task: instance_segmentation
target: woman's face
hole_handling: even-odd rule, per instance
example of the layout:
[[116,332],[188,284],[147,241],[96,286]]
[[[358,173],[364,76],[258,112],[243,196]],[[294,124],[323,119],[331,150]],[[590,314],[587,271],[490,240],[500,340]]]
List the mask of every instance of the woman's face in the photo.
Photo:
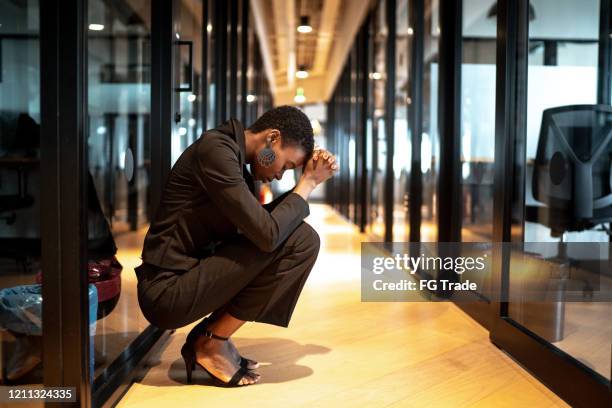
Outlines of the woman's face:
[[[278,133],[274,133],[269,136],[270,140],[270,148],[275,152],[275,159],[269,167],[262,166],[257,159],[252,163],[251,167],[254,178],[263,182],[269,182],[275,179],[280,180],[285,170],[292,169],[303,166],[305,158],[305,152],[301,147],[288,145],[282,146],[281,137]],[[264,143],[256,153],[256,157],[263,149],[267,147]]]

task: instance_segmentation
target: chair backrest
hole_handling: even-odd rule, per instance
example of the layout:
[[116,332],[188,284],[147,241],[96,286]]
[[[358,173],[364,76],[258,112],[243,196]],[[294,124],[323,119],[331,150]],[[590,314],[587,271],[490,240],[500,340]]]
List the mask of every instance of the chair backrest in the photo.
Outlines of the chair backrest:
[[605,222],[612,222],[612,105],[572,105],[547,109],[543,113],[540,134],[533,172],[532,187],[534,198],[549,208],[548,216],[543,220],[539,220],[555,232],[576,231],[587,229]]

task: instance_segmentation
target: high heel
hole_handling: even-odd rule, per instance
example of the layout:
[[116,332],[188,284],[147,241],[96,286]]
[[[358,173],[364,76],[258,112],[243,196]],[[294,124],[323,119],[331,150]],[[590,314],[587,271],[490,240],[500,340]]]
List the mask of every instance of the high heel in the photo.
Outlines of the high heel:
[[[187,383],[192,385],[192,373],[196,366],[196,365],[200,367],[215,381],[218,386],[227,387],[233,387],[238,386],[249,385],[251,384],[239,384],[240,380],[251,371],[245,366],[241,365],[228,382],[224,382],[213,374],[196,360],[196,356],[194,343],[190,342],[185,342],[181,349],[181,354],[185,363],[186,371]],[[229,337],[218,336],[207,330],[202,334],[206,337],[220,340],[227,341]]]
[[[210,316],[203,318],[203,320],[193,327],[187,335],[186,339],[186,343],[194,344],[198,337],[208,330],[208,325],[211,321]],[[248,368],[249,363],[252,363],[258,365],[252,368],[254,369],[258,368],[259,365],[257,361],[240,356],[240,366],[243,367]]]
[[192,384],[192,373],[195,368],[195,353],[190,353],[188,349],[185,348],[186,344],[182,347],[181,352],[181,354],[183,358],[185,363],[186,371],[187,382],[188,384]]

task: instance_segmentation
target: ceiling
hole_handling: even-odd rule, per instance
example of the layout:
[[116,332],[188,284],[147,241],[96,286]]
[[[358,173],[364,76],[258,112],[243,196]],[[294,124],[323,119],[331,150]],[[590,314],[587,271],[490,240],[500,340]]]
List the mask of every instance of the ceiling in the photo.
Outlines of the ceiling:
[[[353,43],[354,38],[367,13],[371,0],[250,0],[256,30],[261,46],[264,67],[273,93],[275,105],[295,104],[294,99],[298,88],[303,88],[307,103],[326,102],[331,94],[342,69],[347,55]],[[302,16],[307,16],[313,31],[307,33],[299,33],[297,29]],[[310,75],[304,79],[296,78],[296,72],[302,66]]]

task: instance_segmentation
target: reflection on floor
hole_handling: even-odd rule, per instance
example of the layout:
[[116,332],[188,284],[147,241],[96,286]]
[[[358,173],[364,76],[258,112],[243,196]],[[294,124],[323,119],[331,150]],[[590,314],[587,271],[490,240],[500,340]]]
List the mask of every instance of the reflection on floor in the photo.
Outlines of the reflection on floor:
[[234,338],[242,353],[263,363],[260,371],[262,378],[259,384],[243,388],[227,389],[205,385],[207,376],[198,369],[194,385],[185,385],[185,372],[179,351],[190,326],[177,330],[170,339],[149,361],[149,371],[142,381],[133,385],[119,403],[120,407],[190,406],[231,407],[246,403],[263,404],[267,407],[295,406],[316,407],[388,407],[452,406],[457,407],[526,406],[549,407],[566,405],[489,341],[487,332],[451,303],[365,303],[360,301],[360,241],[365,239],[353,227],[326,206],[311,204],[311,215],[308,220],[320,233],[322,240],[321,254],[297,305],[289,329],[263,324],[247,323]]
[[114,239],[118,250],[116,255],[123,268],[121,275],[121,293],[118,303],[109,315],[97,321],[95,341],[95,356],[96,362],[94,378],[98,376],[109,364],[116,359],[119,355],[149,324],[142,314],[138,304],[136,288],[137,282],[134,270],[141,262],[140,258],[143,240],[148,228],[148,225],[136,231],[124,233]]

